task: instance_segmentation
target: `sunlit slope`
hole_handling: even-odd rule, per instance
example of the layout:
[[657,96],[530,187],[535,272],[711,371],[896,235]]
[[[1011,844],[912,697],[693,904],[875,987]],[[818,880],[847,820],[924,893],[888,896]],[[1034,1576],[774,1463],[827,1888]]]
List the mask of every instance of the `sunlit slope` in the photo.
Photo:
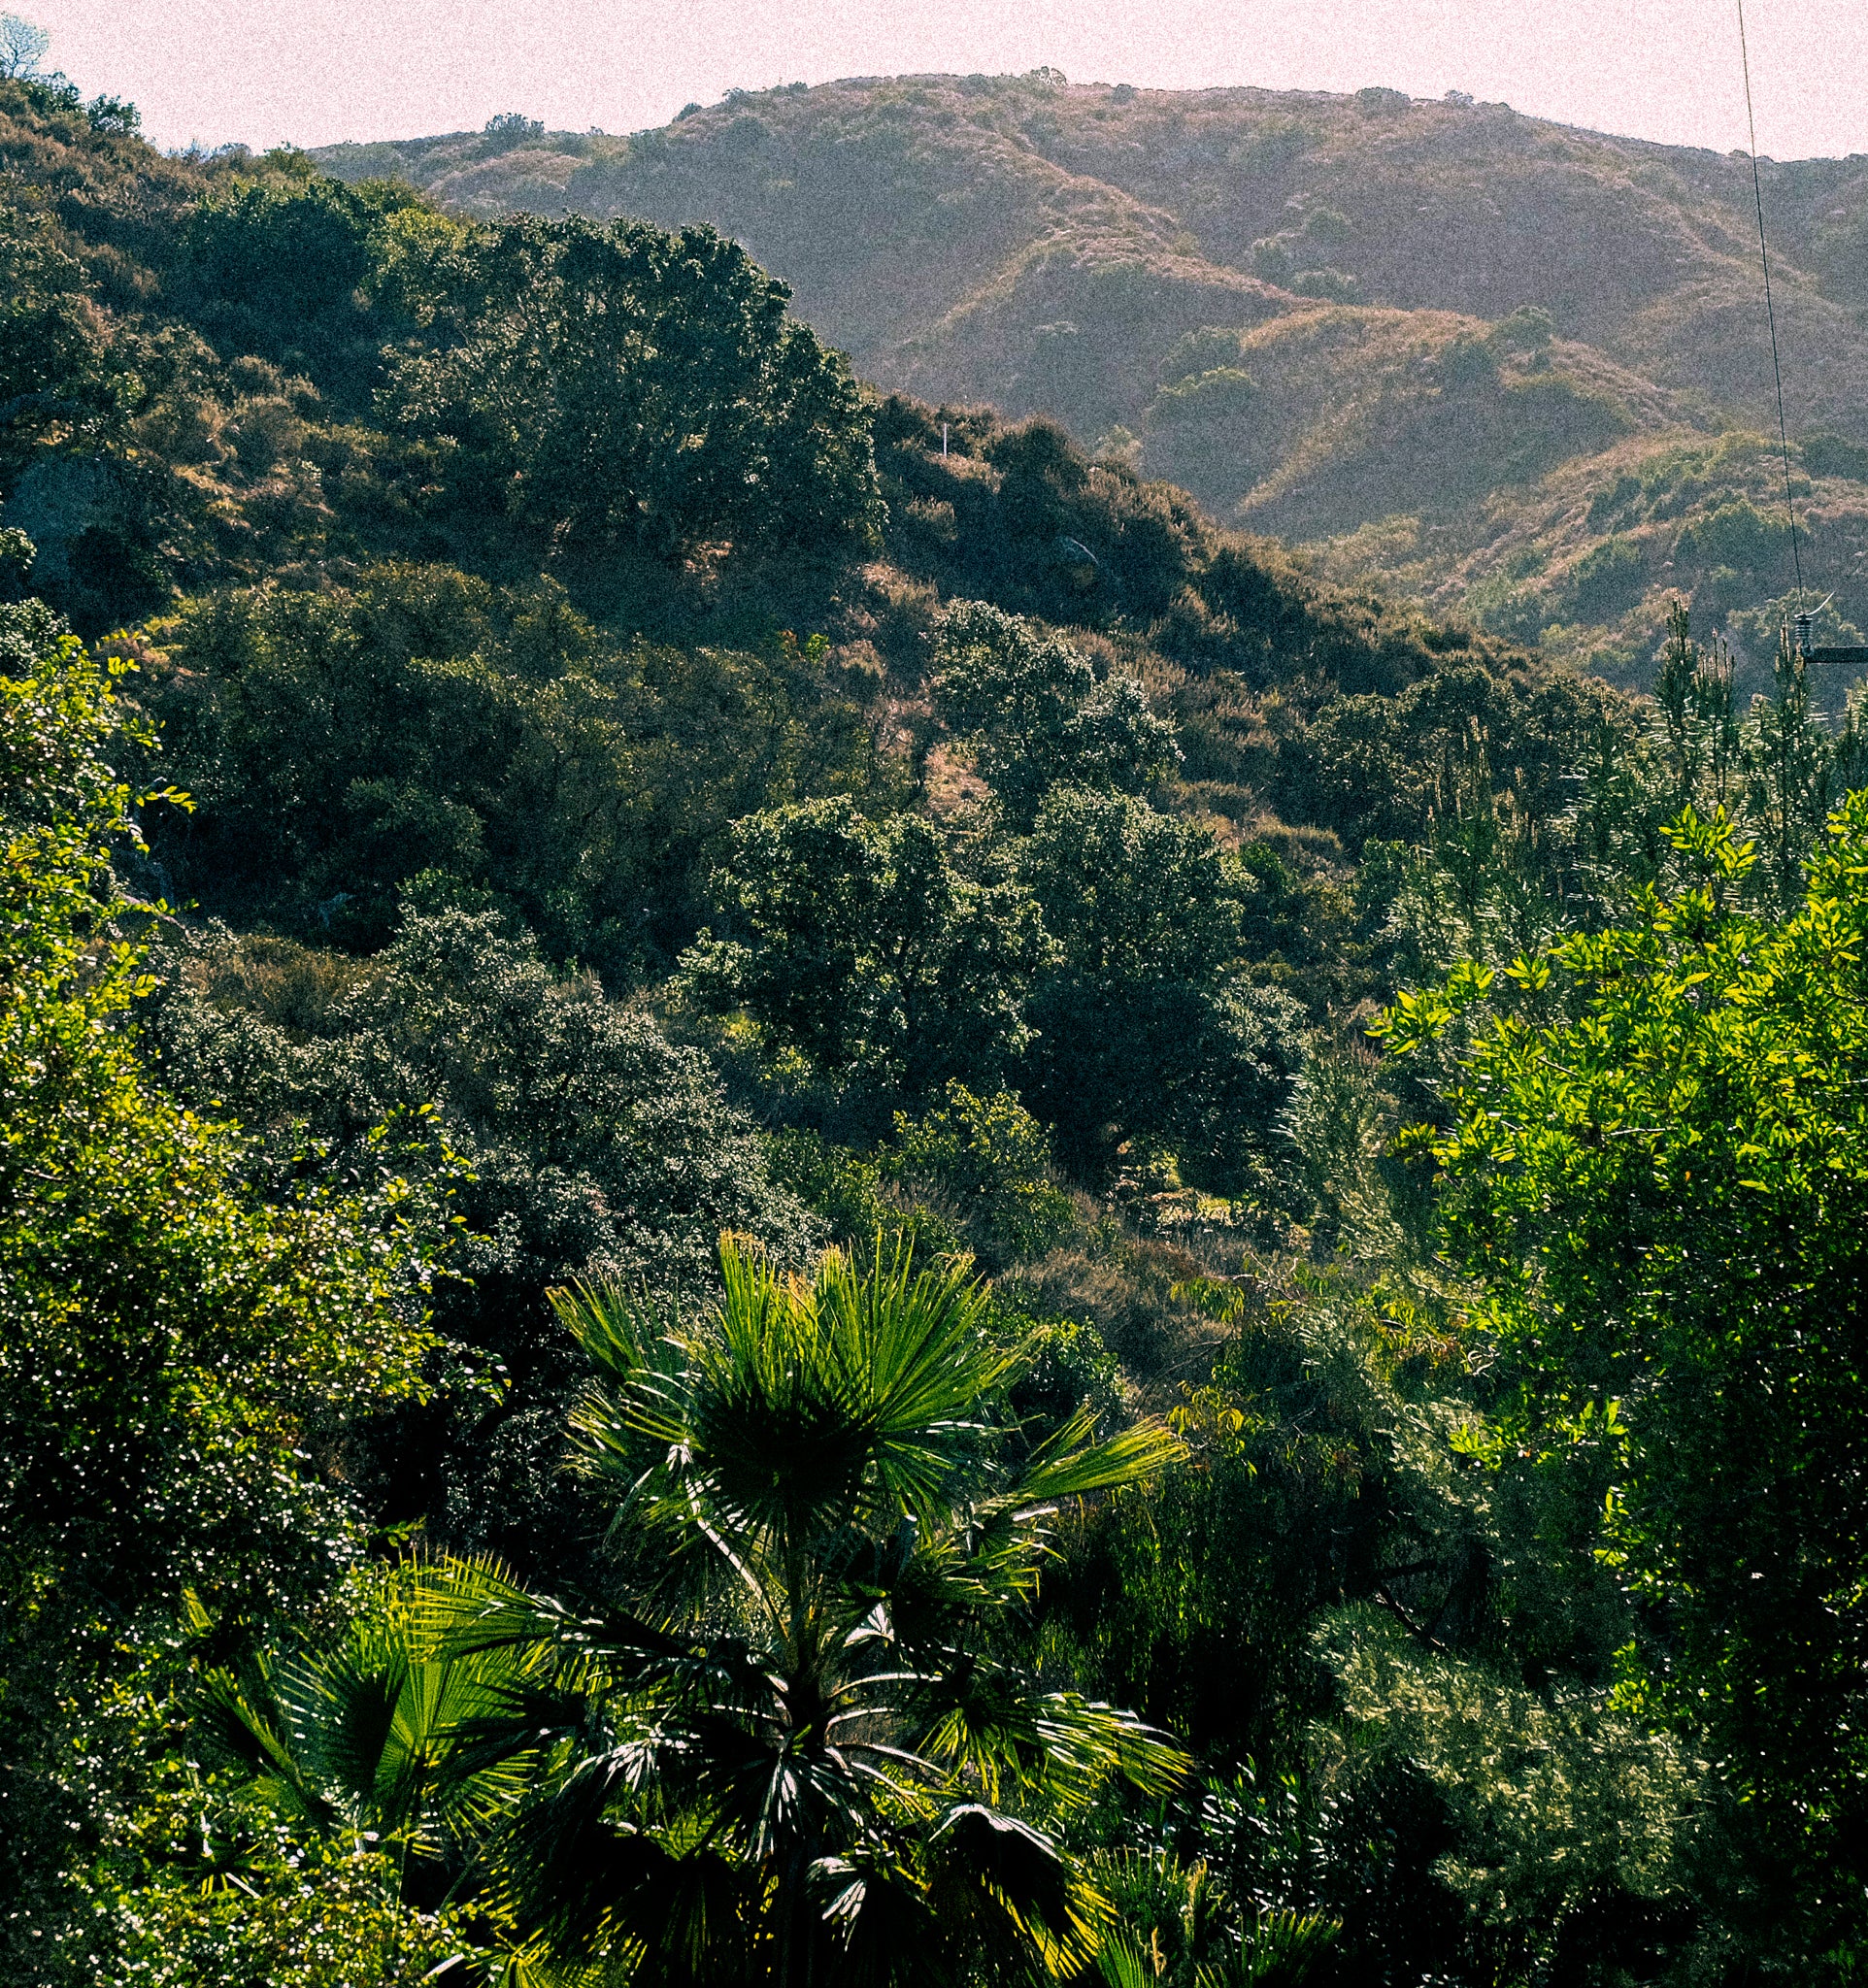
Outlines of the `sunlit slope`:
[[[397,170],[472,211],[515,206],[716,221],[794,286],[803,310],[876,378],[925,389],[963,383],[970,358],[951,328],[980,306],[1001,339],[1007,315],[1023,320],[1026,341],[997,358],[999,395],[1022,410],[1021,393],[1075,420],[1108,386],[1060,352],[1054,306],[1101,307],[1111,286],[1148,277],[1161,290],[1161,332],[1130,346],[1125,390],[1139,408],[1191,292],[1211,322],[1247,324],[1315,289],[1371,305],[1450,310],[1493,320],[1530,303],[1551,311],[1560,336],[1595,345],[1669,387],[1695,387],[1756,418],[1768,412],[1746,160],[1568,130],[1495,106],[1413,102],[1385,90],[1346,97],[1243,90],[1178,93],[1069,84],[1030,78],[912,78],[738,95],[635,138],[498,135],[333,148],[319,156],[348,176]],[[1856,418],[1868,371],[1851,308],[1868,297],[1862,198],[1868,160],[1766,164],[1767,211],[1779,234],[1782,323],[1797,360],[1787,383],[1797,420]]]
[[[1672,542],[1692,518],[1767,496],[1757,448],[1729,437],[1774,430],[1777,406],[1757,272],[1750,160],[1574,131],[1491,105],[1240,89],[1183,93],[1074,84],[1044,71],[1024,78],[907,77],[736,95],[637,137],[480,134],[320,153],[346,177],[399,172],[470,212],[521,207],[715,222],[793,285],[801,312],[873,381],[931,399],[1054,414],[1084,441],[1185,485],[1219,515],[1318,546],[1361,534],[1348,562],[1374,571],[1373,547],[1407,550],[1391,571],[1445,603],[1566,648],[1642,651],[1666,590],[1686,586],[1718,612],[1786,589],[1790,568],[1771,536],[1725,532],[1731,558],[1679,561]],[[1817,536],[1817,578],[1856,612],[1860,457],[1840,444],[1868,442],[1868,159],[1764,163],[1788,419]],[[1719,466],[1676,514],[1622,532],[1591,503],[1602,476],[1667,483],[1682,449]],[[1618,536],[1614,586],[1543,583]]]

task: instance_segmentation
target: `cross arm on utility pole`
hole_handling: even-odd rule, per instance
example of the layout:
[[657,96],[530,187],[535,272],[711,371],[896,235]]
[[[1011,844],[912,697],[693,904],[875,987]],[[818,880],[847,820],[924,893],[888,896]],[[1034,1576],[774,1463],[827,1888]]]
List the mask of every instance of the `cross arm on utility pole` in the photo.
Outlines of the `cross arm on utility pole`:
[[1858,664],[1868,669],[1868,645],[1815,646],[1812,641],[1812,616],[1806,612],[1795,616],[1795,645],[1797,652],[1805,662],[1823,664]]

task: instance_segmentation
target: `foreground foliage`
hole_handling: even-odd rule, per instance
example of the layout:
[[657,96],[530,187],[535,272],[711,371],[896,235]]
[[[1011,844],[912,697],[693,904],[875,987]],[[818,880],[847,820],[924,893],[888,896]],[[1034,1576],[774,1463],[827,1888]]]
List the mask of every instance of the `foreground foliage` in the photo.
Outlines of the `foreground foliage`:
[[917,1271],[905,1254],[858,1268],[833,1251],[809,1276],[787,1275],[725,1239],[718,1304],[686,1318],[603,1287],[560,1294],[559,1307],[597,1372],[575,1419],[574,1460],[611,1512],[617,1603],[581,1610],[525,1594],[489,1569],[457,1562],[409,1571],[344,1645],[216,1681],[222,1729],[270,1806],[305,1824],[367,1827],[406,1850],[404,1893],[429,1894],[476,1855],[484,1907],[545,1958],[672,1982],[941,1979],[981,1960],[1067,1975],[1097,1952],[1111,1907],[1056,1834],[1114,1775],[1148,1795],[1166,1791],[1186,1764],[1159,1736],[1114,1708],[1046,1687],[1018,1658],[1017,1624],[1031,1605],[1056,1505],[1145,1477],[1177,1452],[1165,1430],[1144,1423],[1099,1443],[1081,1413],[1032,1448],[994,1404],[1018,1362],[984,1333],[984,1293],[959,1267]]
[[[1676,894],[1646,896],[1638,923],[1570,942],[1510,970],[1522,1005],[1474,1040],[1450,1099],[1453,1121],[1431,1148],[1450,1180],[1448,1238],[1488,1294],[1483,1320],[1509,1378],[1491,1438],[1502,1459],[1517,1453],[1590,1518],[1584,1536],[1631,1596],[1634,1636],[1622,1654],[1624,1699],[1704,1731],[1718,1768],[1770,1853],[1752,1908],[1767,1922],[1807,1911],[1831,1938],[1860,1939],[1859,1796],[1860,1541],[1868,1516],[1859,1488],[1862,1234],[1868,1169],[1861,1092],[1868,1039],[1862,946],[1868,924],[1868,797],[1853,795],[1833,821],[1793,914],[1773,926],[1733,909],[1756,852],[1722,820],[1685,815],[1673,836],[1694,880]],[[1406,1000],[1386,1023],[1398,1047],[1446,1028],[1487,982],[1470,973],[1444,993]]]
[[195,1116],[154,1083],[125,1024],[132,1002],[149,987],[147,931],[154,911],[120,895],[113,859],[136,846],[139,798],[115,771],[126,719],[113,679],[38,606],[0,610],[0,1481],[8,1515],[0,1562],[0,1746],[8,1941],[90,1939],[60,1890],[73,1865],[110,1850],[105,1821],[120,1764],[87,1726],[99,1693],[148,1660],[186,1591],[217,1615],[255,1617],[319,1590],[350,1550],[355,1508],[329,1469],[357,1418],[425,1391],[426,1306],[447,1174],[421,1194],[393,1174],[394,1135],[374,1135],[352,1178],[281,1182],[275,1199],[254,1190],[250,1143],[234,1125]]

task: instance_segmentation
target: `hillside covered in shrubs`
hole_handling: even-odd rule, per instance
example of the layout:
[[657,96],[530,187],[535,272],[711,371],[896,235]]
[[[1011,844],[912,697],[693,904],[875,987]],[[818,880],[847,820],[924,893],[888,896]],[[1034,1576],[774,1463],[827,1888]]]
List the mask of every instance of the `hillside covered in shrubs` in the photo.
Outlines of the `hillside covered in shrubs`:
[[[1727,632],[1757,688],[1768,679],[1774,634],[1749,617],[1792,583],[1749,158],[1616,138],[1523,116],[1503,104],[1417,100],[1375,86],[1348,96],[1241,88],[1177,92],[1075,83],[1044,70],[1024,77],[905,77],[741,93],[632,137],[548,133],[514,116],[485,132],[327,149],[319,160],[342,177],[394,176],[467,215],[520,210],[715,224],[793,287],[801,315],[869,379],[921,397],[1057,418],[1084,447],[1188,488],[1218,518],[1311,546],[1326,571],[1352,581],[1368,577],[1638,688],[1664,635],[1670,598],[1687,594],[1703,626]],[[1864,160],[1763,161],[1796,486],[1818,597],[1834,591],[1843,618],[1867,626],[1868,467]]]
[[[1864,1957],[1861,1368],[1868,717],[1781,646],[1756,697],[1679,598],[1639,690],[1232,528],[1127,446],[1092,451],[1062,421],[854,361],[746,249],[702,224],[495,213],[535,173],[620,204],[656,148],[558,149],[522,124],[399,158],[156,154],[126,107],[33,75],[0,84],[0,1979],[36,1988],[1080,1983],[1135,1988],[1850,1983]],[[1198,275],[1194,381],[1248,373],[1205,338],[1306,337],[1426,306],[1309,300],[1263,272]],[[917,92],[1030,108],[1145,129],[1157,105],[1039,83],[846,91],[897,134],[895,192],[913,179]],[[1537,322],[1451,337],[1479,395],[1550,394]],[[1609,520],[1658,502],[1635,457],[1587,496]],[[681,121],[659,171],[723,143],[740,105]],[[1102,201],[1084,159],[1045,181],[1086,228]],[[1748,527],[1704,505],[1682,514],[1710,560]],[[1394,133],[1417,114],[1381,98],[1317,112]],[[438,193],[384,173],[477,150]]]

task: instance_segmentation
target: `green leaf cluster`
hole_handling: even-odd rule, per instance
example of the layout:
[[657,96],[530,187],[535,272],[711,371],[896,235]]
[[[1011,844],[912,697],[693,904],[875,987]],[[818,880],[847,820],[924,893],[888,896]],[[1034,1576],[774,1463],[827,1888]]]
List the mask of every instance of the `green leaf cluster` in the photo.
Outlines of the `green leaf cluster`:
[[[1755,1911],[1792,1918],[1820,1939],[1859,1938],[1851,1861],[1860,1767],[1852,1706],[1861,1632],[1856,1539],[1862,1195],[1868,1191],[1861,949],[1868,923],[1868,796],[1851,795],[1811,862],[1803,900],[1778,923],[1749,915],[1735,903],[1755,856],[1723,820],[1684,815],[1671,837],[1700,880],[1639,900],[1632,923],[1572,939],[1516,972],[1525,986],[1561,985],[1560,1019],[1506,1012],[1476,1032],[1460,1057],[1444,1128],[1424,1139],[1447,1180],[1446,1244],[1485,1292],[1483,1321],[1505,1383],[1495,1409],[1501,1450],[1579,1512],[1577,1535],[1625,1587],[1633,1614],[1623,1661],[1627,1702],[1699,1729],[1757,1844]],[[1397,1046],[1446,1030],[1479,979],[1401,1006],[1386,1024]]]
[[134,726],[115,679],[35,603],[0,616],[0,1485],[9,1517],[0,1550],[1,1882],[33,1909],[7,1913],[7,1940],[43,1937],[71,1906],[61,1887],[72,1864],[101,1852],[102,1761],[86,1762],[79,1739],[84,1707],[102,1681],[138,1664],[189,1587],[229,1616],[255,1615],[318,1590],[351,1550],[356,1510],[332,1465],[358,1418],[426,1391],[427,1298],[445,1215],[446,1171],[415,1189],[395,1174],[393,1137],[366,1141],[350,1179],[313,1179],[271,1200],[253,1190],[246,1135],[180,1106],[153,1078],[127,1025],[132,1003],[150,988],[147,933],[161,908],[127,900],[117,883],[117,861],[138,849],[140,810],[184,797],[138,794],[116,771]]

